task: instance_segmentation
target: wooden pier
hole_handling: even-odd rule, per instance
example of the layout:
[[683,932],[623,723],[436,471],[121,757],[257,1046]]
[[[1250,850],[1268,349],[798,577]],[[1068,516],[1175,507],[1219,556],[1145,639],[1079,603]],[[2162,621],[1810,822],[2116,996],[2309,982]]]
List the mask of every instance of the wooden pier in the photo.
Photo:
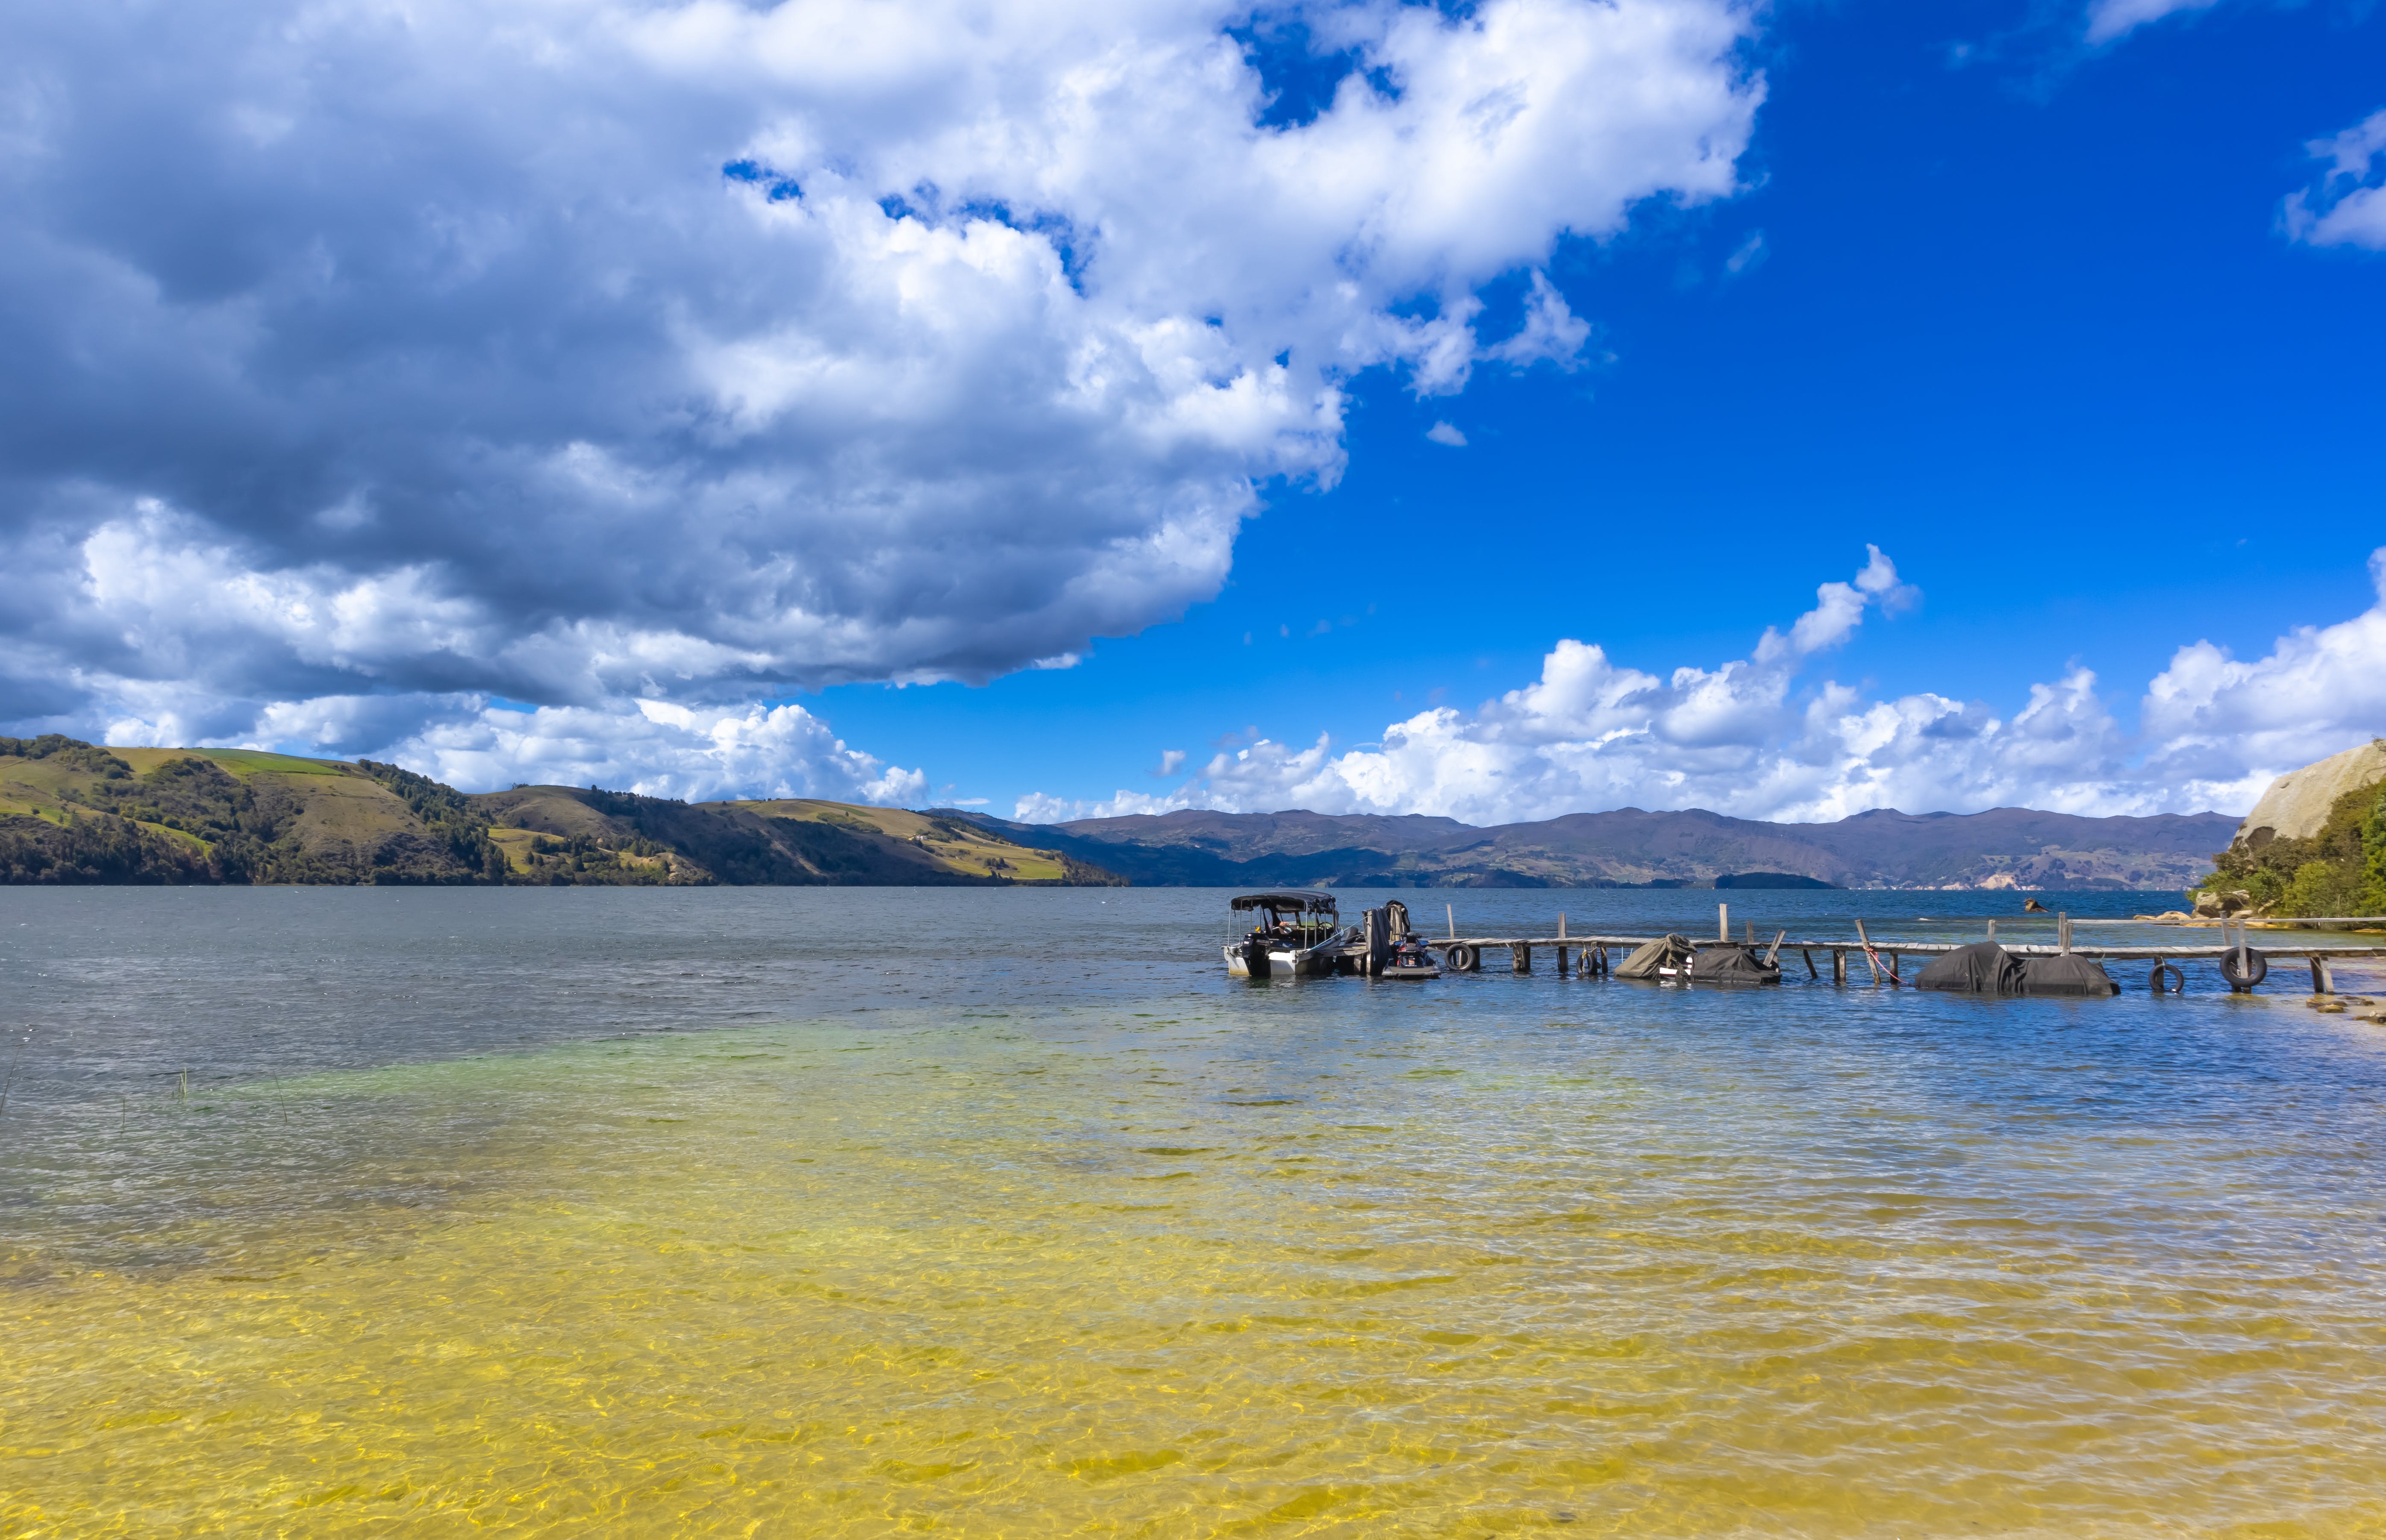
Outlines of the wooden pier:
[[[2311,994],[2335,994],[2333,964],[2343,959],[2386,958],[2386,944],[2316,945],[2298,938],[2282,945],[2284,933],[2266,932],[2263,946],[2253,946],[2244,927],[2232,921],[2223,925],[2224,944],[2193,945],[2075,945],[2068,915],[2044,916],[2057,933],[2050,944],[2008,944],[1997,937],[1998,920],[1987,920],[1985,937],[2018,958],[2075,955],[2103,962],[2150,961],[2157,964],[2151,987],[2161,989],[2166,967],[2172,977],[2171,990],[2184,988],[2178,963],[2209,963],[2217,968],[2231,955],[2249,951],[2266,964],[2302,959],[2309,969]],[[1558,977],[1605,977],[1621,957],[1664,934],[1568,933],[1563,914],[1556,933],[1534,936],[1459,934],[1452,912],[1447,936],[1417,935],[1425,945],[1441,954],[1450,972],[1479,972],[1485,953],[1506,949],[1513,973],[1532,973],[1536,951],[1551,955]],[[1718,906],[1718,933],[1712,945],[1739,945],[1763,949],[1770,961],[1793,953],[1803,962],[1811,979],[1820,982],[1827,965],[1833,984],[1846,985],[1852,954],[1871,971],[1871,985],[1911,986],[1899,963],[1906,958],[1927,961],[1977,942],[1926,942],[1871,938],[1863,920],[1854,920],[1855,937],[1791,939],[1785,928],[1761,938],[1752,920],[1737,941],[1731,936],[1728,905]],[[1366,972],[1369,948],[1355,943],[1345,952],[1343,971]],[[2250,991],[2254,985],[2229,981],[2232,990]],[[2231,928],[2238,933],[2234,942],[2224,939]]]

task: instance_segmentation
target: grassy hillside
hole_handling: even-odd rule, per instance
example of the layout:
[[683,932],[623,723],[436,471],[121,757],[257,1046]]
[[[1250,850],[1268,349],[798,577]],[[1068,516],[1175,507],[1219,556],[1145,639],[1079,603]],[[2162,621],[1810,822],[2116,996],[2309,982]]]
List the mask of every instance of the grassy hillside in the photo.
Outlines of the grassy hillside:
[[587,788],[529,786],[468,799],[490,821],[492,837],[506,850],[516,881],[875,885],[1085,885],[1121,883],[1113,874],[936,814],[810,800],[739,801],[696,804]]
[[502,869],[502,860],[471,820],[445,817],[437,807],[418,811],[390,781],[403,770],[237,750],[99,747],[53,734],[31,740],[0,738],[0,883],[471,883]]
[[1048,848],[1035,848],[944,816],[811,800],[695,804],[586,788],[534,786],[473,796],[394,765],[304,758],[245,750],[107,748],[50,734],[31,740],[0,738],[0,883],[451,883],[571,885],[822,884],[973,885],[1117,883],[1124,880]]
[[806,798],[729,804],[773,821],[793,834],[802,825],[814,825],[851,836],[907,865],[919,864],[957,876],[1049,884],[1071,882],[1067,862],[1055,851],[1032,849],[964,823],[910,810],[846,805]]
[[[2010,808],[1965,816],[1875,812],[1824,825],[1768,824],[1701,811],[1579,814],[1531,824],[1476,829],[1445,819],[1191,812],[1037,827],[951,809],[911,811],[799,799],[697,804],[588,788],[539,785],[471,795],[396,767],[221,749],[104,748],[57,736],[0,740],[0,883],[437,883],[640,885],[743,884],[958,885],[1155,883],[1166,885],[1582,886],[1704,884],[1745,873],[1781,873],[1854,887],[2183,888],[2210,869],[2201,854],[2228,840],[2236,821],[2223,817],[2090,819]],[[2225,876],[2277,912],[2358,912],[2372,882],[2386,883],[2386,855],[2373,868],[2362,820],[2379,823],[2378,848],[2386,851],[2386,812],[2348,805],[2324,838],[2222,858]]]

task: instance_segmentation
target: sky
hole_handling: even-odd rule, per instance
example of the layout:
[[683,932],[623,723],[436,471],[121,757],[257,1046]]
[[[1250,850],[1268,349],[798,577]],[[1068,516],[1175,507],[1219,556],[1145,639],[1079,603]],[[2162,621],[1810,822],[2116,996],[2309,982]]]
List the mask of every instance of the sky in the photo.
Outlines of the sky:
[[27,0],[0,14],[0,732],[386,758],[473,791],[548,781],[688,797],[812,795],[1054,820],[1196,808],[1441,814],[1486,824],[1632,805],[1793,820],[2019,805],[2092,814],[2245,810],[2276,774],[2386,732],[2386,19],[2366,2],[1606,0],[1249,6],[1179,1],[234,0],[208,7]]

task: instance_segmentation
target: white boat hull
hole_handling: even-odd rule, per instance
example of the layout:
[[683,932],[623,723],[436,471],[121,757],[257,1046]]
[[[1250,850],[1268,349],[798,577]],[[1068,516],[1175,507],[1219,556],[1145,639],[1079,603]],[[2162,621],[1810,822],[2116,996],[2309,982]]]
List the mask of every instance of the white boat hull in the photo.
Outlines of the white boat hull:
[[[1345,943],[1338,937],[1306,949],[1271,948],[1268,953],[1269,978],[1294,978],[1333,975]],[[1252,974],[1243,943],[1226,945],[1223,949],[1230,977],[1251,978]]]

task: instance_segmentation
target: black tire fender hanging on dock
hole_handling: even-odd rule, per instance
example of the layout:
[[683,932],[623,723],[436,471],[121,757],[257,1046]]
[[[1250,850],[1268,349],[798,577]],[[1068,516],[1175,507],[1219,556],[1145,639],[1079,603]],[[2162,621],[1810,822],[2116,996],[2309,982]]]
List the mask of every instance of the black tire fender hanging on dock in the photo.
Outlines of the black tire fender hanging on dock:
[[2249,990],[2262,982],[2267,976],[2267,956],[2261,951],[2242,944],[2223,954],[2219,961],[2219,969],[2225,980],[2235,989]]
[[1473,946],[1463,944],[1453,944],[1445,949],[1445,961],[1450,970],[1460,972],[1470,972],[1476,970],[1478,961],[1477,953]]
[[2157,961],[2153,969],[2150,980],[2151,992],[2157,995],[2167,993],[2184,995],[2184,976],[2181,970],[2168,962]]

